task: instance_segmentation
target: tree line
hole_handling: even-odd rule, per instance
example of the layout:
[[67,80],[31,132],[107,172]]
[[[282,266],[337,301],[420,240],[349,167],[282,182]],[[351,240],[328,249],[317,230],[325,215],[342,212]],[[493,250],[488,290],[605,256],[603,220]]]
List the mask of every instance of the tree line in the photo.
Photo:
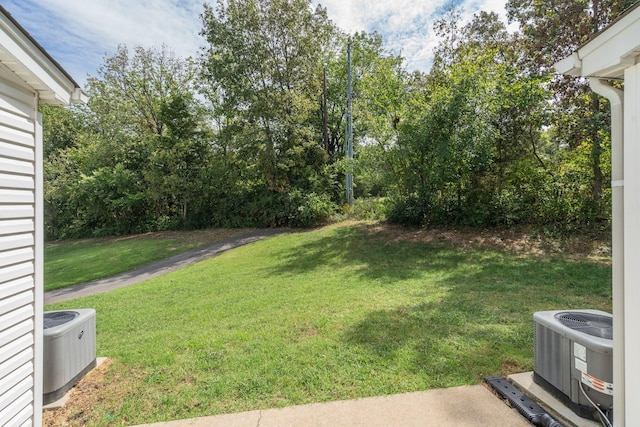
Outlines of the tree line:
[[[336,212],[345,212],[344,172],[354,169],[355,215],[376,199],[378,213],[394,223],[417,226],[509,226],[525,224],[577,227],[606,225],[610,218],[610,150],[608,105],[589,90],[587,81],[554,75],[552,66],[625,11],[635,1],[623,0],[562,1],[508,0],[508,18],[520,28],[510,32],[495,13],[480,12],[463,26],[459,9],[452,8],[433,25],[440,40],[430,72],[406,71],[403,58],[387,51],[379,34],[361,32],[349,35],[332,23],[323,7],[312,8],[306,0],[220,0],[214,5],[205,4],[201,18],[204,47],[199,58],[179,58],[166,46],[150,49],[121,45],[87,81],[88,105],[69,108],[42,107],[44,121],[45,225],[49,238],[123,234],[170,229],[214,226],[229,227],[311,226],[328,221]],[[356,156],[350,161],[344,154],[347,93],[347,44],[352,46],[354,136]]]

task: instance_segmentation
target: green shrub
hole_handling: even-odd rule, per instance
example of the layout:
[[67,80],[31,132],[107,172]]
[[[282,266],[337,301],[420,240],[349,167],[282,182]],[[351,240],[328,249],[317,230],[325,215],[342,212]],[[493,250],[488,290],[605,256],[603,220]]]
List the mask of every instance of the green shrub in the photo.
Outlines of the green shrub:
[[328,195],[320,195],[313,193],[303,194],[301,190],[296,189],[289,193],[289,201],[290,205],[293,209],[290,219],[290,226],[305,228],[324,224],[330,221],[331,217],[337,208],[333,203]]
[[369,198],[359,198],[354,200],[354,203],[350,211],[350,217],[359,220],[382,220],[386,219],[386,213],[385,198],[367,197]]
[[428,209],[424,201],[416,196],[403,196],[397,195],[388,199],[386,206],[386,217],[390,222],[405,226],[410,226],[412,227],[424,225],[428,214]]

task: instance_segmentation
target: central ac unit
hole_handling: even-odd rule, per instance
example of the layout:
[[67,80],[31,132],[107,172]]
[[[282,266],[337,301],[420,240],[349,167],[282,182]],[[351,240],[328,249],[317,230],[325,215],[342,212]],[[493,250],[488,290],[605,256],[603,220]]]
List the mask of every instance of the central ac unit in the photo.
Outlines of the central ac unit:
[[613,322],[611,314],[597,310],[566,310],[564,311],[543,311],[534,313],[535,348],[534,353],[534,381],[566,404],[581,417],[599,420],[595,405],[611,420],[613,416]]
[[96,313],[94,309],[78,309],[74,310],[54,311],[44,312],[44,334],[43,401],[45,405],[62,397],[70,389],[88,372],[96,365]]

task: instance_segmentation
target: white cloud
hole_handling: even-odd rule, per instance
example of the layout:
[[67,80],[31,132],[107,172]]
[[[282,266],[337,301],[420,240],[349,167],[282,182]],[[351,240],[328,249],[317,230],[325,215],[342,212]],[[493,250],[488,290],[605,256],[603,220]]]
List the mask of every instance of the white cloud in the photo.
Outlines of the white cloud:
[[102,62],[104,55],[114,53],[118,45],[123,43],[129,46],[159,47],[164,44],[181,57],[196,56],[203,41],[199,34],[202,25],[199,17],[203,9],[202,0],[9,0],[5,6],[15,17],[79,83],[84,84],[87,74],[96,75],[97,68]]
[[202,10],[202,2],[198,0],[90,0],[40,0],[40,4],[72,28],[74,33],[100,42],[101,45],[114,46],[122,42],[149,47],[168,44],[180,54],[192,54],[200,44],[198,33],[201,27],[199,16]]
[[[453,2],[449,0],[313,0],[314,5],[320,4],[327,9],[329,17],[340,27],[349,33],[357,31],[378,31],[383,37],[386,47],[395,54],[401,54],[406,60],[406,65],[409,70],[418,69],[426,72],[432,63],[433,52],[439,41],[433,31],[433,24],[443,10]],[[497,12],[506,23],[505,0],[462,0],[454,2],[461,6],[464,12],[462,17],[463,23],[469,22],[474,14],[481,10]]]
[[[96,75],[97,68],[102,62],[104,55],[115,52],[117,45],[123,43],[129,46],[160,47],[163,43],[180,56],[197,56],[204,41],[199,34],[202,26],[201,18],[203,0],[4,0],[3,5],[47,50],[80,84],[84,84],[87,74]],[[464,19],[468,21],[474,13],[480,10],[494,11],[505,17],[504,0],[312,0],[313,5],[321,4],[327,8],[329,16],[337,25],[350,33],[357,31],[376,31],[382,35],[388,49],[393,53],[404,55],[408,69],[428,70],[432,61],[433,51],[438,42],[432,28],[434,22],[447,4],[459,3],[465,11]]]

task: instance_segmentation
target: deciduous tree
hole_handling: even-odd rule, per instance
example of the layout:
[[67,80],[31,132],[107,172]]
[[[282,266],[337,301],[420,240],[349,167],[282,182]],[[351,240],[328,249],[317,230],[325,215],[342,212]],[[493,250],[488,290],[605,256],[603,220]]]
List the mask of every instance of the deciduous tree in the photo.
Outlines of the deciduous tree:
[[261,180],[272,191],[283,192],[292,187],[308,188],[313,175],[317,174],[323,164],[323,151],[321,129],[313,125],[313,119],[318,109],[321,92],[323,59],[335,30],[322,7],[311,10],[307,0],[219,0],[215,8],[205,4],[202,33],[207,43],[203,60],[205,80],[215,87],[216,105],[226,120],[221,131],[233,139],[235,149],[242,153],[243,167],[255,169],[254,180]]
[[[506,5],[509,19],[520,24],[523,40],[521,45],[527,57],[529,70],[541,73],[553,73],[553,64],[569,55],[596,33],[604,28],[637,0],[577,0],[557,1],[509,0]],[[551,86],[556,95],[554,106],[554,134],[557,145],[567,146],[572,149],[589,147],[591,161],[589,163],[591,177],[590,196],[592,203],[588,209],[595,218],[606,216],[602,199],[605,177],[603,171],[603,154],[606,158],[607,135],[598,131],[608,125],[608,110],[599,96],[590,91],[587,80],[554,75]]]

